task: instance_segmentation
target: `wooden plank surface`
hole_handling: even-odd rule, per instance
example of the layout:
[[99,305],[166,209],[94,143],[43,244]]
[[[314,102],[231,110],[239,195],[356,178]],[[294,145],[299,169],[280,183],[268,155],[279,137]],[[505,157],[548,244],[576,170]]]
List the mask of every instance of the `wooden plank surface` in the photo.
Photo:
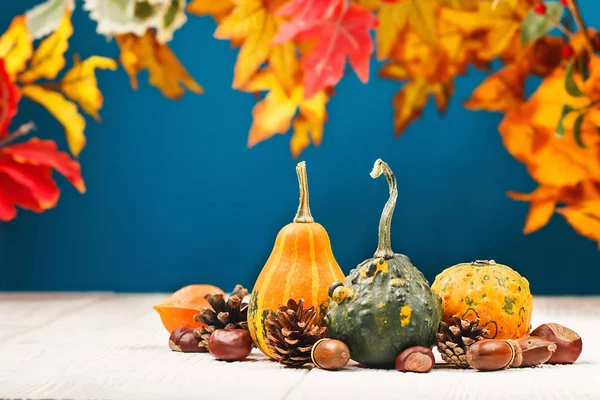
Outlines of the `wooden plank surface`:
[[166,345],[168,336],[151,305],[161,302],[165,295],[59,294],[0,294],[0,399],[198,399],[207,400],[237,397],[250,400],[310,400],[393,398],[422,399],[600,399],[600,348],[592,345],[600,328],[600,298],[535,298],[533,326],[543,322],[559,322],[571,327],[581,334],[586,344],[579,362],[570,366],[547,366],[490,373],[459,371],[441,366],[428,374],[405,374],[394,371],[370,370],[351,365],[341,372],[329,372],[317,369],[287,369],[267,360],[256,351],[245,362],[229,363],[215,361],[209,354],[184,354],[171,352]]

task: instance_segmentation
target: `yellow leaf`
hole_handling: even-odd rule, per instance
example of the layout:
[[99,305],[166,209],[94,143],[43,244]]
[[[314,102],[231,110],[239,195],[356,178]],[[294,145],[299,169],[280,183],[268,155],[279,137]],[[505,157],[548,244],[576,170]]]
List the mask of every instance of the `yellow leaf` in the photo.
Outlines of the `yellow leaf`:
[[189,13],[201,16],[210,15],[218,21],[227,15],[233,9],[234,5],[233,1],[229,0],[192,0],[192,2],[187,6],[187,10]]
[[26,26],[24,16],[21,15],[14,18],[6,32],[0,38],[0,58],[5,59],[5,68],[9,75],[13,77],[25,68],[26,63],[30,58],[32,54],[32,42]]
[[173,53],[168,46],[157,42],[155,34],[152,30],[148,30],[142,38],[132,34],[117,35],[116,39],[121,51],[120,59],[123,66],[130,77],[131,85],[136,90],[138,86],[137,75],[141,70],[147,69],[149,73],[149,83],[159,89],[164,96],[173,99],[179,99],[187,90],[199,94],[203,93],[203,89],[191,76]]
[[290,150],[294,158],[296,158],[309,146],[311,142],[316,146],[321,145],[323,130],[323,123],[316,122],[302,116],[298,116],[294,119],[293,128],[293,133],[290,142]]
[[519,65],[513,65],[508,66],[489,76],[473,91],[471,98],[464,103],[466,108],[473,110],[477,110],[500,111],[505,112],[512,108],[521,104],[524,100],[524,86],[527,75]]
[[383,3],[380,8],[379,15],[379,23],[376,31],[377,45],[377,55],[379,59],[388,57],[396,41],[398,36],[404,28],[408,26],[427,43],[432,44],[437,43],[435,11],[437,7],[437,0],[405,0],[395,3]]
[[50,79],[54,79],[64,67],[66,63],[64,54],[68,47],[68,38],[72,35],[73,31],[70,12],[65,12],[61,21],[57,29],[49,36],[42,41],[34,53],[29,66],[24,72],[20,74],[19,80],[24,83],[30,83],[41,78]]
[[563,201],[565,197],[563,188],[554,186],[539,186],[535,191],[529,194],[523,194],[509,191],[508,196],[514,200],[527,201],[531,203],[523,233],[528,234],[537,231],[546,225],[554,213],[556,206],[559,201]]
[[472,11],[478,9],[478,0],[439,0],[440,4],[446,7],[464,10],[468,10]]
[[65,98],[64,96],[57,92],[49,90],[37,85],[27,85],[22,88],[22,94],[46,108],[64,127],[69,148],[73,155],[78,156],[85,146],[86,140],[84,133],[86,122],[82,115],[79,113],[76,105]]
[[77,102],[84,111],[92,116],[97,120],[99,120],[98,110],[102,107],[103,99],[102,94],[98,88],[95,73],[95,69],[106,69],[115,70],[118,64],[112,59],[106,57],[96,56],[92,56],[82,62],[77,56],[74,66],[65,74],[60,83],[60,87],[64,94],[71,99]]
[[[295,158],[308,146],[311,140],[317,146],[322,142],[323,124],[326,118],[325,106],[328,100],[327,94],[323,91],[319,92],[308,99],[304,99],[304,88],[299,81],[295,82],[294,88],[290,93],[286,92],[280,82],[271,70],[263,70],[256,74],[243,86],[242,90],[249,92],[268,91],[264,99],[257,103],[253,110],[253,121],[248,140],[248,146],[252,147],[262,141],[268,139],[276,134],[285,134],[290,128],[294,120],[294,131],[290,143],[290,149]],[[298,111],[299,115],[295,117]]]
[[354,0],[354,3],[358,4],[364,8],[369,9],[367,10],[375,11],[379,10],[380,7],[382,3],[382,0]]
[[558,209],[557,212],[563,215],[576,232],[588,238],[597,242],[600,249],[600,201],[590,201],[580,203],[580,204]]
[[274,46],[270,45],[284,19],[276,16],[273,12],[281,1],[276,1],[268,4],[260,0],[236,0],[236,6],[230,14],[222,20],[215,32],[214,36],[219,39],[229,39],[241,45],[234,71],[233,88],[240,89],[253,76],[262,64],[268,60],[275,66],[273,70],[282,81],[283,85],[288,91],[292,89],[290,82],[294,75],[297,62],[294,45],[290,43]]
[[433,83],[423,79],[418,79],[407,82],[399,91],[393,99],[393,105],[395,110],[394,125],[396,135],[400,135],[410,123],[419,118],[425,106],[430,95],[434,95],[439,109],[442,113],[444,111],[447,103],[447,99],[450,94],[448,90],[448,84],[440,83]]

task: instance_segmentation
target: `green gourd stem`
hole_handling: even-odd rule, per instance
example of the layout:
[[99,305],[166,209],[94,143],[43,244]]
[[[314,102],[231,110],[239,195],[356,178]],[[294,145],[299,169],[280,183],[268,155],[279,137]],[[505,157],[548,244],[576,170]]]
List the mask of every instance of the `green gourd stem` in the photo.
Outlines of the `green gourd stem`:
[[310,211],[309,202],[308,180],[307,179],[306,165],[304,161],[301,162],[296,165],[296,170],[298,177],[300,192],[299,206],[295,217],[293,221],[295,223],[313,223],[314,221]]
[[391,223],[393,214],[396,204],[398,193],[396,180],[394,175],[388,164],[379,159],[375,163],[373,169],[370,174],[372,178],[376,178],[383,174],[388,182],[389,188],[389,198],[383,210],[380,221],[379,228],[378,246],[374,256],[375,258],[394,259],[394,253],[391,247]]

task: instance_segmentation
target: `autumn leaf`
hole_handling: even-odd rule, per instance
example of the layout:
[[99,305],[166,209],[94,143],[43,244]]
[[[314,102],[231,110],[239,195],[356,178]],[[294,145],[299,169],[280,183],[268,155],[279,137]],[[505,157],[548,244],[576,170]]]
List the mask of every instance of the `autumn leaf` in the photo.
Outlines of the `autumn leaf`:
[[588,238],[597,242],[600,249],[600,201],[587,201],[579,204],[558,209],[557,212],[564,216],[571,226],[580,234]]
[[55,170],[64,176],[81,193],[85,193],[85,186],[81,174],[81,169],[79,163],[71,159],[68,154],[58,151],[55,141],[33,138],[29,141],[0,148],[0,220],[9,221],[16,216],[16,206],[38,212],[54,207],[58,201],[60,190],[52,178],[52,170]]
[[423,79],[415,79],[407,82],[399,91],[393,99],[393,106],[395,110],[394,123],[395,132],[397,136],[404,132],[408,125],[421,116],[423,110],[431,95],[435,99],[437,107],[440,113],[445,112],[449,97],[453,89],[452,83],[433,83]]
[[380,60],[388,57],[394,46],[399,34],[407,27],[411,28],[423,41],[429,44],[433,44],[437,43],[436,20],[435,11],[438,5],[437,0],[405,0],[397,2],[387,2],[382,4],[379,13],[379,23],[376,33],[378,50],[377,55]]
[[84,133],[86,123],[84,118],[78,111],[77,106],[72,102],[68,100],[61,94],[55,91],[46,89],[38,85],[27,85],[22,88],[22,94],[46,108],[64,127],[67,141],[70,150],[73,155],[78,156],[85,146],[86,140]]
[[510,65],[486,78],[473,92],[469,100],[465,101],[465,107],[472,110],[476,110],[499,111],[504,112],[520,104],[524,101],[524,86],[527,75],[523,68],[518,65]]
[[141,70],[149,70],[149,83],[159,89],[164,96],[177,100],[188,90],[197,94],[203,93],[202,87],[196,82],[182,65],[167,45],[158,43],[153,31],[149,30],[141,38],[133,34],[116,35],[116,39],[121,52],[120,60],[124,68],[130,77],[131,85],[136,90],[138,86],[137,75]]
[[116,62],[112,59],[106,57],[96,56],[92,56],[82,62],[76,56],[74,66],[66,73],[60,83],[60,87],[64,94],[72,100],[78,103],[81,108],[87,113],[99,121],[100,119],[98,112],[102,106],[103,100],[102,94],[99,90],[95,74],[96,69],[104,69],[115,70],[117,66]]
[[316,10],[307,8],[311,1],[299,0],[293,0],[280,10],[280,14],[292,17],[291,21],[283,24],[272,43],[280,44],[292,39],[301,40],[316,40],[314,48],[302,57],[301,63],[304,73],[305,96],[309,98],[325,88],[336,85],[343,76],[347,56],[360,81],[364,82],[368,81],[370,57],[373,51],[373,45],[369,31],[376,26],[377,20],[369,11],[355,4],[346,4],[337,0],[328,0],[320,2],[318,8],[324,8],[324,13],[315,15],[316,19],[310,19],[307,15],[314,15]]
[[292,126],[294,120],[294,132],[290,145],[292,153],[295,157],[308,146],[311,140],[318,147],[322,138],[322,126],[326,118],[325,106],[328,100],[327,94],[322,90],[310,98],[304,99],[304,87],[298,83],[289,95],[271,70],[263,70],[254,76],[242,89],[249,92],[269,91],[266,95],[253,109],[253,123],[249,133],[248,146],[252,147],[258,143],[271,137],[276,134],[285,134]]
[[514,200],[531,202],[530,207],[523,232],[527,234],[537,231],[546,225],[554,213],[556,206],[559,201],[564,201],[564,197],[565,188],[554,186],[540,186],[533,192],[529,194],[525,194],[513,192],[509,192],[508,196]]
[[231,0],[192,0],[187,7],[187,11],[192,14],[200,16],[211,15],[215,20],[219,21],[228,14],[230,13],[234,6],[234,2]]
[[7,135],[9,126],[13,118],[17,112],[17,106],[20,100],[20,93],[17,86],[11,80],[5,66],[5,60],[0,58],[0,138],[1,138]]
[[64,67],[66,63],[64,54],[68,48],[68,40],[74,31],[71,24],[71,14],[66,11],[57,29],[49,36],[42,41],[36,50],[27,69],[19,75],[18,80],[24,83],[30,83],[42,78],[49,79],[54,79]]
[[267,61],[287,89],[292,90],[292,80],[297,69],[296,50],[292,43],[285,43],[277,45],[271,45],[277,31],[283,22],[283,18],[274,14],[277,8],[287,0],[271,0],[267,2],[260,0],[235,0],[236,5],[232,12],[222,20],[215,32],[214,36],[219,39],[229,39],[234,42],[242,42],[235,66],[233,88],[239,89],[254,75],[261,65]]
[[26,27],[24,16],[16,16],[12,21],[5,33],[0,38],[0,58],[5,59],[5,69],[12,79],[16,74],[24,69],[28,60],[30,59],[33,51],[32,42]]

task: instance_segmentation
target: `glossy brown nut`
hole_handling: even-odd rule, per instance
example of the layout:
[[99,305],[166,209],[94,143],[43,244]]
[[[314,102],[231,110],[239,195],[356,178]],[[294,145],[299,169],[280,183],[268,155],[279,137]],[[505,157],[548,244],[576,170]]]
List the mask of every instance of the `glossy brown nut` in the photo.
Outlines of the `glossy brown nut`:
[[215,358],[226,361],[237,361],[245,359],[250,353],[252,349],[252,341],[247,331],[242,329],[234,329],[230,330],[224,329],[219,329],[212,333],[209,339],[208,346],[209,351]]
[[536,328],[531,334],[531,336],[538,336],[556,344],[557,348],[548,361],[549,364],[570,364],[575,362],[579,357],[582,351],[582,339],[576,332],[566,327],[556,323],[547,323]]
[[398,355],[395,362],[395,366],[398,371],[405,372],[421,372],[419,373],[429,372],[433,367],[435,363],[435,359],[432,350],[426,347],[420,346],[415,346],[406,349]]
[[189,326],[181,326],[172,331],[169,340],[169,346],[171,350],[179,352],[203,352],[204,350],[198,346],[199,340],[194,334],[194,328]]
[[467,361],[471,367],[481,371],[491,371],[503,369],[512,366],[518,366],[520,362],[517,357],[515,349],[507,341],[501,340],[485,339],[472,344],[469,348],[466,355]]
[[321,339],[315,343],[311,351],[311,358],[314,365],[320,368],[328,370],[339,370],[346,366],[350,359],[350,352],[346,344],[338,340],[330,339]]
[[513,365],[516,367],[530,367],[543,364],[547,362],[550,359],[557,347],[555,343],[540,337],[531,336],[513,340],[509,340],[510,344],[514,346],[517,352],[521,354],[521,359],[519,365]]

